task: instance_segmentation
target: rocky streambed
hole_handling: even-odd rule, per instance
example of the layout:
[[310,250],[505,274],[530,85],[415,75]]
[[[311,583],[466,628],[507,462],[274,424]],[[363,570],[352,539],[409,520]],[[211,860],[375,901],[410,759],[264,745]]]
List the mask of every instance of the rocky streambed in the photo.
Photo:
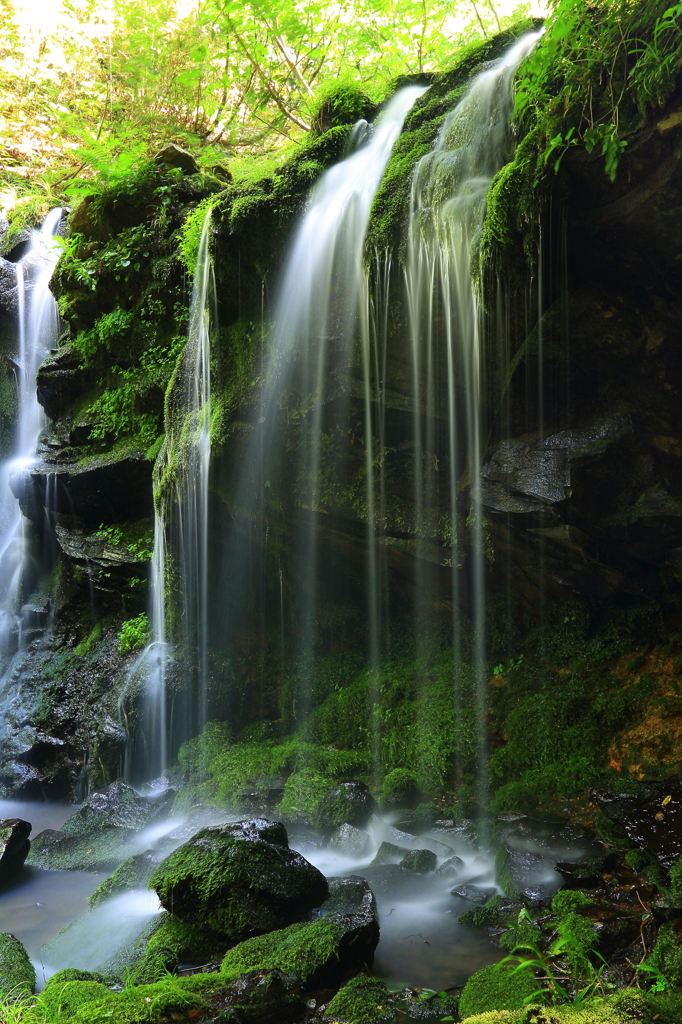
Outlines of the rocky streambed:
[[[341,783],[333,793],[334,812],[352,819],[334,828],[313,829],[301,822],[282,823],[260,815],[236,817],[219,808],[198,805],[180,813],[176,791],[161,784],[142,794],[120,781],[91,796],[65,819],[66,807],[28,844],[23,819],[4,819],[0,919],[0,984],[7,996],[42,990],[37,1002],[47,1020],[248,1022],[322,1019],[352,1022],[467,1019],[489,1010],[488,1023],[573,1020],[579,1004],[593,1007],[580,1021],[680,1021],[679,997],[666,995],[662,981],[682,974],[682,953],[677,942],[682,920],[682,833],[678,826],[682,788],[669,782],[630,786],[631,793],[593,792],[594,821],[578,826],[558,817],[512,813],[426,822],[407,810],[381,816],[362,783]],[[528,1015],[540,1003],[545,1017]],[[45,899],[27,902],[40,891]]]

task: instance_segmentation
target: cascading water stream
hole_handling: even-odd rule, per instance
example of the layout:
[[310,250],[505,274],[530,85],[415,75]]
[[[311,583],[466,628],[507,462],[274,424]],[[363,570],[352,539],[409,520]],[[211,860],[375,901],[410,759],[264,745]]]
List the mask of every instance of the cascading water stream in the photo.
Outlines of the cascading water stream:
[[[541,33],[530,33],[518,40],[502,57],[477,76],[456,108],[446,117],[433,150],[419,161],[413,176],[406,276],[414,380],[415,504],[417,533],[424,539],[436,534],[433,503],[428,494],[434,488],[430,463],[436,446],[432,426],[438,416],[447,422],[447,448],[449,463],[449,512],[452,537],[452,603],[457,610],[463,588],[460,578],[468,530],[468,590],[473,633],[473,662],[480,733],[478,739],[479,799],[485,803],[485,717],[486,713],[484,547],[480,476],[484,431],[482,403],[482,316],[472,275],[472,252],[484,221],[487,195],[494,175],[513,154],[511,123],[513,77],[519,63],[530,53]],[[439,379],[442,352],[445,356],[445,389]],[[459,671],[458,640],[455,636],[455,672]],[[463,493],[468,489],[468,507],[463,511]]]
[[33,463],[39,433],[46,420],[36,396],[36,375],[38,368],[58,340],[59,318],[57,305],[48,287],[60,252],[56,239],[62,218],[62,208],[55,208],[48,215],[40,228],[31,232],[28,251],[16,266],[17,282],[18,345],[15,363],[16,401],[16,425],[9,456],[0,466],[0,661],[3,673],[7,670],[12,655],[23,647],[21,607],[36,585],[39,571],[31,550],[31,529],[22,515],[10,485],[12,475],[26,470]]
[[[171,511],[164,495],[155,501],[155,519],[151,579],[151,641],[135,661],[119,706],[122,719],[125,692],[138,678],[145,678],[145,705],[134,758],[126,767],[126,776],[161,776],[182,741],[201,731],[206,723],[206,683],[208,660],[208,500],[211,445],[211,329],[217,322],[213,270],[209,250],[211,214],[209,209],[204,220],[197,254],[190,310],[188,334],[181,370],[182,404],[155,465],[154,486],[156,493],[164,486],[164,475],[172,472],[175,502]],[[194,653],[185,661],[181,700],[170,709],[166,671],[171,657],[166,628],[166,595],[168,561],[167,533],[170,529],[173,536],[180,586],[176,596],[180,617],[183,648]]]
[[[267,489],[279,455],[276,437],[280,410],[292,393],[295,416],[302,412],[296,500],[308,514],[300,520],[298,547],[302,554],[306,595],[301,613],[302,627],[298,656],[300,687],[299,709],[305,715],[308,698],[307,675],[313,641],[319,562],[319,535],[314,516],[324,511],[322,452],[325,408],[333,398],[347,399],[355,345],[360,342],[362,363],[370,361],[368,330],[368,294],[364,257],[364,244],[372,203],[405,117],[426,87],[411,86],[401,89],[390,101],[372,131],[361,121],[353,132],[351,143],[358,147],[344,160],[327,171],[315,187],[289,256],[280,288],[270,340],[270,357],[261,404],[260,427],[254,433],[240,486],[239,506],[254,512],[253,498],[260,502],[260,516],[267,516]],[[373,497],[369,525],[370,551],[374,549]],[[375,584],[375,568],[370,557],[368,573],[370,588]],[[374,620],[376,602],[369,600],[369,617]]]

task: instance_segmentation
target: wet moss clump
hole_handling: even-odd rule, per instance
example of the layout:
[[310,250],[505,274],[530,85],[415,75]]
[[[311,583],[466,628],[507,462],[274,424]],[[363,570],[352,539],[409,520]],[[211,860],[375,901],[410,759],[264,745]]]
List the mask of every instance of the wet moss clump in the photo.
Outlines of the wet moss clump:
[[148,852],[133,856],[122,862],[116,869],[111,876],[103,881],[88,898],[88,903],[91,909],[99,905],[106,900],[129,890],[139,888],[146,888],[155,867],[155,863]]
[[537,990],[538,984],[532,971],[516,971],[513,964],[487,966],[471,976],[464,987],[460,1000],[459,1009],[461,1016],[465,1018],[492,1010],[515,1010],[524,1007]]
[[51,1018],[55,1020],[72,1019],[83,1005],[94,1003],[101,1006],[116,998],[115,994],[105,986],[102,982],[93,980],[66,980],[61,978],[58,980],[50,979],[40,997],[40,1001],[46,1008]]
[[161,980],[183,962],[218,963],[225,951],[226,941],[204,925],[184,922],[168,913],[162,915],[151,935],[140,945],[145,947],[136,961],[128,967],[128,975],[135,984],[151,984]]
[[319,971],[337,960],[342,931],[336,923],[321,918],[308,923],[298,923],[272,933],[246,940],[227,952],[222,962],[222,972],[241,973],[256,969],[275,969],[296,975],[304,985]]
[[29,995],[33,992],[36,981],[35,970],[22,943],[13,935],[9,933],[0,933],[0,993],[7,998],[13,999]]
[[391,1004],[388,990],[384,984],[376,979],[364,976],[359,976],[350,980],[334,997],[328,1005],[324,1013],[324,1017],[332,1017],[339,1021],[355,1024],[380,1024],[384,1021],[394,1021],[395,1011]]

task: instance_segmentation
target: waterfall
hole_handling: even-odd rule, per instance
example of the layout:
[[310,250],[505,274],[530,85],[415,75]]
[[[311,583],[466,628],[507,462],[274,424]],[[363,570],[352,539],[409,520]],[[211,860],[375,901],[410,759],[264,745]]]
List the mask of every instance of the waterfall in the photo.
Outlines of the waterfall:
[[16,265],[18,328],[17,354],[13,361],[16,393],[16,423],[9,454],[0,466],[0,659],[3,671],[7,668],[9,658],[24,646],[24,619],[31,616],[30,608],[23,612],[22,607],[37,584],[40,568],[33,546],[33,528],[22,515],[10,486],[12,475],[26,470],[34,461],[39,432],[46,421],[36,396],[36,373],[40,365],[58,341],[59,321],[57,305],[49,290],[49,285],[60,251],[56,240],[62,217],[62,208],[55,208],[48,215],[40,228],[31,232],[28,251]]
[[[356,146],[345,159],[327,170],[313,190],[284,269],[274,313],[258,421],[245,456],[237,493],[237,508],[246,516],[266,525],[278,515],[274,492],[289,493],[299,511],[295,546],[300,556],[300,590],[297,665],[300,682],[298,706],[304,716],[309,706],[309,669],[321,575],[318,517],[324,513],[323,437],[327,412],[333,406],[338,423],[348,422],[348,398],[363,386],[352,375],[357,343],[368,361],[368,293],[364,255],[364,245],[371,207],[404,119],[426,86],[407,86],[396,92],[371,130],[361,121],[352,133],[351,144]],[[288,428],[299,430],[297,446],[289,437],[289,454],[295,449],[288,480],[282,470],[287,454],[279,441],[284,419]],[[236,549],[244,542],[235,537],[230,568],[248,557]],[[373,521],[367,530],[373,539]],[[370,619],[374,604],[370,599]]]
[[[511,129],[512,83],[517,66],[532,49],[540,33],[530,33],[515,42],[505,54],[476,77],[457,106],[446,117],[433,149],[416,164],[412,183],[406,276],[414,386],[415,512],[417,535],[424,541],[437,534],[436,507],[430,496],[435,490],[436,423],[439,419],[447,423],[447,456],[449,464],[449,527],[452,537],[452,602],[456,611],[465,589],[461,573],[466,572],[466,585],[473,629],[473,658],[479,727],[479,770],[484,765],[486,741],[484,722],[486,711],[484,543],[480,480],[484,433],[482,406],[482,318],[472,274],[472,253],[484,221],[487,194],[494,175],[512,157],[514,140]],[[485,802],[485,779],[481,776],[479,798]],[[458,672],[458,632],[455,637],[455,671]],[[461,500],[468,489],[468,503]]]
[[[162,775],[181,742],[202,730],[206,722],[206,684],[208,669],[208,506],[211,445],[211,330],[217,323],[214,280],[209,247],[212,214],[209,209],[203,223],[194,274],[187,340],[178,372],[179,408],[171,410],[167,436],[154,471],[155,505],[154,546],[152,560],[150,614],[152,626],[152,641],[136,660],[129,674],[129,683],[144,677],[145,698],[135,763],[126,767],[127,775]],[[173,594],[180,626],[178,639],[184,651],[182,694],[176,703],[169,694],[167,672],[171,657],[167,634],[166,590],[169,586],[167,532],[173,536],[178,585]],[[166,475],[172,478],[174,501],[172,509],[161,491]]]

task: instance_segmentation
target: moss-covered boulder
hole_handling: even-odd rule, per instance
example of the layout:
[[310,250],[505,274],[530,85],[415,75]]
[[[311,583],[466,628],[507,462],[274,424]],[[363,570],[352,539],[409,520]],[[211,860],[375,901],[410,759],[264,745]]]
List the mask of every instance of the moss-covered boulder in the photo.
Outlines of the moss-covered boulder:
[[11,999],[22,997],[32,993],[36,980],[35,971],[23,945],[15,936],[9,933],[0,933],[0,994]]
[[99,905],[106,900],[123,892],[134,889],[147,887],[150,878],[158,863],[158,857],[151,851],[146,851],[128,858],[119,865],[110,877],[104,880],[88,898],[88,903],[91,909]]
[[340,990],[327,1006],[324,1016],[352,1024],[379,1024],[383,1021],[394,1021],[395,1011],[390,1002],[388,990],[384,984],[376,979],[361,975],[352,979]]
[[379,936],[379,929],[374,896],[363,878],[351,876],[346,878],[329,879],[330,897],[320,909],[321,916],[311,922],[294,924],[285,929],[245,941],[227,952],[222,963],[222,970],[231,973],[262,969],[275,969],[296,974],[305,990],[309,990],[338,983],[350,969],[371,965]]
[[283,825],[262,819],[212,826],[203,829],[161,863],[150,879],[150,887],[155,889],[163,906],[180,920],[190,923],[198,923],[223,937],[228,945],[300,920],[315,907],[323,903],[329,894],[325,877],[301,855],[289,849],[287,833]]
[[426,873],[434,871],[437,865],[437,855],[430,850],[422,849],[408,851],[399,863],[402,867],[417,873]]
[[375,801],[366,785],[359,781],[349,781],[340,783],[323,798],[320,808],[320,820],[323,827],[335,829],[345,823],[355,826],[363,826],[378,809]]
[[113,870],[133,851],[127,845],[140,830],[168,812],[176,791],[168,790],[153,797],[139,796],[132,787],[118,779],[104,791],[94,793],[69,817],[60,830],[44,830],[33,841],[28,863],[39,867],[62,870]]
[[459,1005],[460,1013],[463,1018],[493,1010],[510,1010],[521,1009],[540,987],[531,969],[519,971],[511,964],[487,966],[470,977],[463,990]]
[[96,980],[50,980],[41,994],[40,1001],[47,1010],[50,1019],[58,1020],[71,1019],[83,1005],[94,1002],[99,1005],[103,1005],[115,998],[115,994],[101,982]]

